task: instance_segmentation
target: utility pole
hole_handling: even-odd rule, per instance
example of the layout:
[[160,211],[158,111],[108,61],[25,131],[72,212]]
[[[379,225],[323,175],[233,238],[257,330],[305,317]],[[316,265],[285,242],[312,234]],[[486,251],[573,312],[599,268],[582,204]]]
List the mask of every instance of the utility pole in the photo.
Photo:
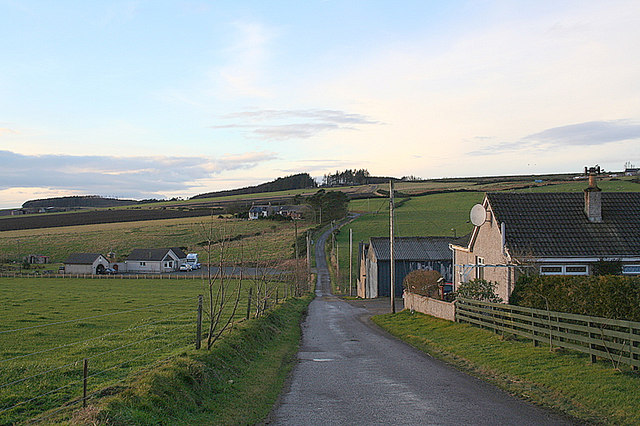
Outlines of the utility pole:
[[353,232],[351,227],[349,230],[349,294],[351,297],[353,296],[352,291],[352,269],[353,247]]
[[306,238],[306,250],[307,262],[307,266],[308,272],[310,272],[311,266],[310,247],[310,236],[309,231],[307,231]]
[[339,259],[339,245],[336,237],[335,241],[336,255],[336,278],[338,289],[340,288],[340,278]]
[[390,197],[389,201],[390,209],[390,289],[391,309],[391,313],[396,313],[395,304],[395,267],[394,244],[394,195],[393,182],[391,179],[389,183],[390,193]]
[[298,267],[299,248],[298,250],[298,231],[297,222],[295,218],[293,220],[294,222],[295,236],[294,247],[295,253],[296,267],[296,271]]

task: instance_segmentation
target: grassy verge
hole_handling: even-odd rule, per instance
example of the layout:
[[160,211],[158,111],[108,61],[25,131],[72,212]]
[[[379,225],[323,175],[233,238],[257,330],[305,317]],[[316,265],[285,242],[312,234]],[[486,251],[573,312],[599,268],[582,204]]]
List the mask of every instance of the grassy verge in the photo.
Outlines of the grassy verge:
[[95,405],[75,413],[73,423],[146,424],[254,424],[267,416],[278,396],[289,372],[294,364],[300,337],[299,323],[312,297],[308,295],[302,298],[290,299],[261,318],[242,323],[222,339],[209,351],[188,351],[150,371],[139,374],[125,390],[112,397],[104,398]]
[[394,335],[416,347],[461,369],[493,383],[511,393],[520,397],[588,422],[611,424],[640,424],[640,395],[637,391],[640,381],[640,375],[630,371],[620,371],[613,368],[610,362],[600,362],[590,365],[588,356],[570,351],[550,351],[548,347],[535,347],[528,341],[504,339],[488,331],[467,325],[441,320],[425,315],[404,311],[394,315],[387,314],[374,317],[373,321]]

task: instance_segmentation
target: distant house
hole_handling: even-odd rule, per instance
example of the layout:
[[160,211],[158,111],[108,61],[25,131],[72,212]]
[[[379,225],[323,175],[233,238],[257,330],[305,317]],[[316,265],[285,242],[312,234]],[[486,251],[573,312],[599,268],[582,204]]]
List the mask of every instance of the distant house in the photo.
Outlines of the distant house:
[[24,257],[23,261],[30,264],[46,264],[50,263],[50,256],[40,255],[31,254]]
[[99,274],[109,267],[109,262],[103,255],[95,253],[73,253],[63,262],[64,266],[64,272],[68,274]]
[[253,220],[261,218],[265,218],[276,214],[294,219],[301,219],[307,211],[309,207],[302,205],[288,205],[274,206],[270,205],[253,205],[249,211],[249,219]]
[[276,209],[270,205],[255,205],[250,208],[249,213],[249,219],[252,220],[269,217],[275,213]]
[[[452,258],[449,245],[460,240],[453,237],[430,236],[432,237],[394,237],[395,279],[394,291],[397,298],[403,295],[403,280],[410,271],[421,269],[434,270],[440,273],[446,282],[450,282],[452,278]],[[388,237],[372,237],[368,244],[360,243],[360,271],[357,286],[358,296],[364,298],[389,297],[390,293],[390,246]]]
[[487,193],[482,204],[480,224],[475,226],[468,244],[451,244],[454,255],[454,277],[456,285],[477,278],[498,282],[497,293],[503,300],[508,301],[518,276],[523,272],[530,271],[544,275],[590,275],[599,261],[619,261],[622,265],[622,274],[629,275],[640,274],[640,193],[604,193],[597,187],[594,176],[590,176],[589,186],[583,193]]
[[125,261],[126,271],[136,273],[164,273],[178,270],[181,264],[186,263],[186,254],[179,248],[174,247],[170,248],[140,249],[134,249]]
[[640,173],[640,168],[632,167],[626,167],[625,170],[625,174],[626,176],[630,176],[639,175]]

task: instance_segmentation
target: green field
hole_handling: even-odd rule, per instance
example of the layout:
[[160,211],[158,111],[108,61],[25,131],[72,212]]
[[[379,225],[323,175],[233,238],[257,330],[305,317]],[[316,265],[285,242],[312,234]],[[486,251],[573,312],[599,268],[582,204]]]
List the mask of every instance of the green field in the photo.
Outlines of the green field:
[[[195,341],[197,294],[207,294],[203,280],[165,279],[142,280],[122,279],[0,278],[0,304],[4,307],[0,312],[0,424],[11,423],[76,400],[81,395],[83,359],[89,357],[89,394],[116,385],[130,373],[192,345]],[[243,283],[237,320],[246,314],[248,288],[253,287],[253,302],[256,302],[256,283],[247,278]],[[261,283],[261,289],[268,287],[273,305],[275,287],[279,288],[280,300],[285,293],[284,283]],[[222,319],[228,318],[231,312],[231,304],[227,304]],[[237,287],[239,281],[227,281],[230,292]]]

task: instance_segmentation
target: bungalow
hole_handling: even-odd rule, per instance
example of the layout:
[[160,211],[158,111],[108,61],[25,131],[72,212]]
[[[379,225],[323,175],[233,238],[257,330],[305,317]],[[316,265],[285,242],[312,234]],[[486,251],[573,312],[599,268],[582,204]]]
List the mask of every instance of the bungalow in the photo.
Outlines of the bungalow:
[[640,193],[602,193],[595,183],[595,173],[589,175],[589,187],[581,193],[487,193],[481,205],[473,206],[471,219],[475,226],[468,244],[452,244],[454,269],[454,284],[459,284],[475,278],[498,282],[497,293],[503,300],[508,301],[518,276],[527,271],[547,275],[589,275],[594,273],[594,267],[602,261],[617,261],[622,265],[621,273],[626,275],[640,274]]
[[109,262],[103,255],[95,253],[73,253],[63,262],[64,266],[64,272],[68,274],[99,274],[109,267]]
[[249,220],[253,220],[261,218],[265,218],[274,214],[276,209],[270,205],[254,205],[250,208],[249,213]]
[[[430,237],[394,237],[395,277],[395,283],[394,290],[396,297],[401,297],[403,292],[403,280],[410,271],[421,269],[434,270],[439,272],[447,283],[452,281],[452,260],[449,245],[459,240],[453,237],[432,236]],[[388,237],[372,237],[368,244],[360,243],[360,271],[357,286],[357,293],[360,298],[390,297],[390,246]]]
[[186,254],[180,248],[175,247],[171,248],[143,249],[134,249],[125,261],[126,272],[141,273],[161,273],[177,271],[181,264],[186,263]]

